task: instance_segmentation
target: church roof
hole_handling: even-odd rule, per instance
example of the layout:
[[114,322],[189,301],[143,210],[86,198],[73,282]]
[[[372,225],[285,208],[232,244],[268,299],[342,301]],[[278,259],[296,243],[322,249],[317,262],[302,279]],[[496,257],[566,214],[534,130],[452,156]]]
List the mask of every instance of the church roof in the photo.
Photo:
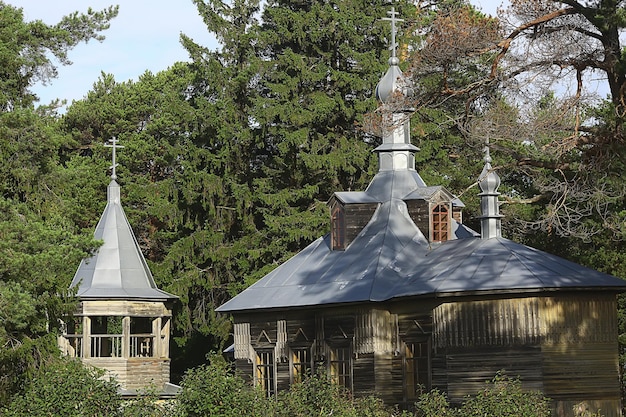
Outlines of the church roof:
[[503,238],[483,239],[476,237],[474,232],[457,223],[455,232],[458,239],[429,244],[421,232],[404,212],[398,201],[391,200],[380,205],[371,221],[345,251],[331,250],[329,234],[319,238],[299,253],[219,308],[219,312],[238,312],[265,309],[304,307],[345,303],[380,302],[406,297],[422,296],[439,297],[453,295],[492,292],[534,292],[566,289],[625,290],[626,282],[615,277],[592,270],[558,257]]
[[94,233],[95,239],[104,241],[102,245],[93,256],[83,259],[71,283],[70,288],[78,287],[77,295],[81,300],[90,299],[120,299],[165,300],[178,298],[173,295],[158,289],[122,207],[120,200],[120,187],[116,181],[112,180],[108,186],[108,200],[106,206]]

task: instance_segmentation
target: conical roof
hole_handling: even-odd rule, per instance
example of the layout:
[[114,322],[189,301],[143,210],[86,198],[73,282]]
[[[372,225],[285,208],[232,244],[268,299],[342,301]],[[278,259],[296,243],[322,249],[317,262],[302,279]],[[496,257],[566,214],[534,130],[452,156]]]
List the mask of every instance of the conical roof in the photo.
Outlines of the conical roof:
[[108,201],[96,228],[94,235],[95,239],[104,241],[102,245],[93,256],[83,259],[71,283],[70,288],[77,287],[77,295],[81,300],[90,299],[122,299],[165,300],[178,298],[157,288],[153,278],[120,202],[120,185],[113,179],[108,186]]

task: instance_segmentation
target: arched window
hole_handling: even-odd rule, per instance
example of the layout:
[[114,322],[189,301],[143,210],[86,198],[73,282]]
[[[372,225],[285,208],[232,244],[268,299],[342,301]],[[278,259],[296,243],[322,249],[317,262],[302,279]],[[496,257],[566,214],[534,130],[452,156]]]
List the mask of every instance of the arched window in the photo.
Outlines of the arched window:
[[331,242],[333,250],[341,250],[345,249],[345,219],[344,212],[342,207],[338,205],[333,210],[331,218]]
[[431,220],[432,224],[432,241],[436,242],[441,241],[445,241],[449,239],[449,228],[450,224],[449,215],[449,210],[446,204],[437,204],[432,210]]

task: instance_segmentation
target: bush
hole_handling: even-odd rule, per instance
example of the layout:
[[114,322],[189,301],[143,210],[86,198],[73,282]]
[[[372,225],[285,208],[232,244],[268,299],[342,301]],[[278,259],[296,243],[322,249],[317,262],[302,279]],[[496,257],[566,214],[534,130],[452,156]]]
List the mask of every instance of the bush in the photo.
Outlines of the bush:
[[455,409],[450,406],[445,395],[435,390],[422,396],[416,404],[417,415],[421,417],[481,417],[488,416],[511,417],[549,417],[551,413],[548,399],[536,391],[523,391],[520,379],[512,379],[500,373],[492,380],[486,383],[486,387],[474,396],[468,397],[460,407]]
[[121,417],[121,398],[117,392],[117,385],[113,381],[102,379],[103,371],[85,367],[79,360],[63,358],[42,366],[25,388],[23,394],[16,394],[2,415],[6,417],[45,417],[49,416],[64,417]]
[[250,387],[244,380],[233,373],[228,367],[224,359],[217,355],[212,355],[209,359],[209,364],[188,370],[185,374],[181,383],[182,390],[178,397],[178,405],[179,411],[183,416],[196,417],[212,416],[229,417],[240,417],[245,416],[256,417],[271,416],[272,403],[264,397],[263,393]]

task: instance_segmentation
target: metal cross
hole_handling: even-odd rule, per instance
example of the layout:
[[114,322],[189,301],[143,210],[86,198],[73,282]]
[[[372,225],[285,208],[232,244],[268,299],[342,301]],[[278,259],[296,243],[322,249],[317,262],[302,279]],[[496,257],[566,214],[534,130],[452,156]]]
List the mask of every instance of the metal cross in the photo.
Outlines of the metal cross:
[[382,18],[382,20],[391,21],[391,44],[389,48],[392,52],[392,58],[396,58],[396,50],[398,45],[396,43],[396,35],[397,31],[396,24],[398,22],[402,22],[405,20],[396,18],[398,14],[395,10],[395,6],[392,5],[391,10],[386,13],[392,17],[386,18]]
[[116,149],[120,148],[124,148],[124,146],[120,145],[117,144],[118,141],[116,137],[112,137],[114,138],[110,139],[111,144],[106,144],[103,146],[112,148],[112,164],[110,167],[112,170],[111,179],[115,180],[117,179],[116,172],[116,168],[118,165],[116,162]]

